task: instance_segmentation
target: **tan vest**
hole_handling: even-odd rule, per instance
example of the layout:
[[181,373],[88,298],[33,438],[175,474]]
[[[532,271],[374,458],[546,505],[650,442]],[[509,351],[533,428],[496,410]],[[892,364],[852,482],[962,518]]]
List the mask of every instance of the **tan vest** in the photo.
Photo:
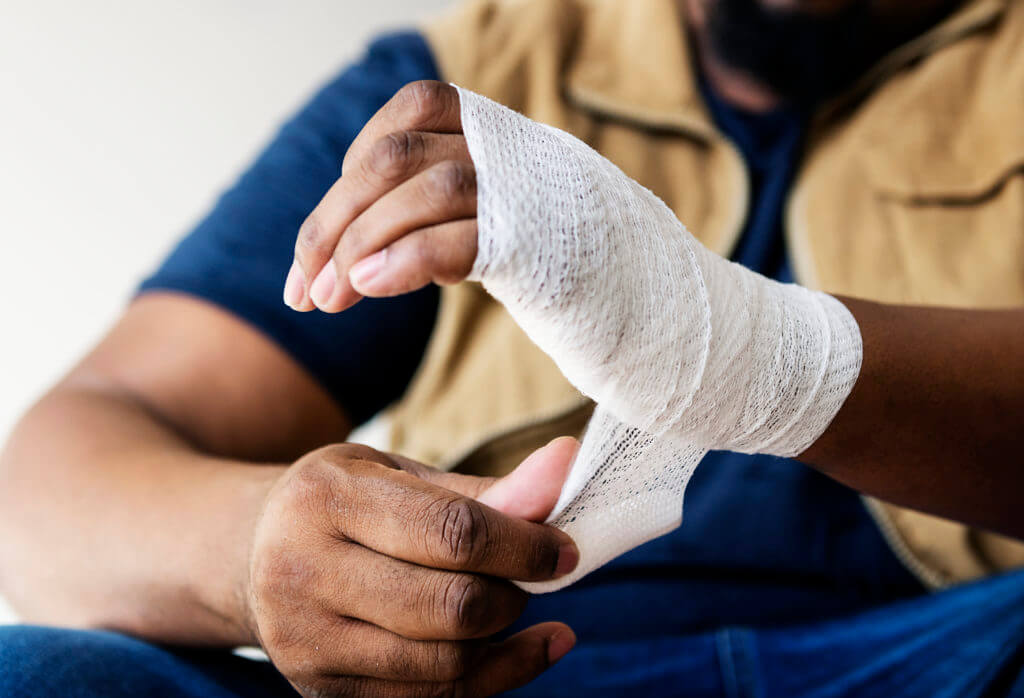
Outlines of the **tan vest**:
[[[786,213],[787,244],[799,283],[826,291],[888,302],[977,307],[1024,306],[1024,6],[1011,0],[974,0],[932,30],[888,55],[848,93],[817,114]],[[747,171],[737,149],[715,128],[696,87],[677,0],[480,0],[462,6],[424,29],[445,79],[480,92],[531,117],[574,133],[664,199],[709,248],[728,257],[742,229],[748,203]],[[439,320],[425,358],[407,394],[392,411],[393,449],[443,467],[488,474],[504,474],[529,452],[558,434],[580,434],[592,407],[480,287],[469,283],[443,290]],[[865,498],[866,503],[896,554],[930,587],[939,587],[1024,564],[1024,544]]]

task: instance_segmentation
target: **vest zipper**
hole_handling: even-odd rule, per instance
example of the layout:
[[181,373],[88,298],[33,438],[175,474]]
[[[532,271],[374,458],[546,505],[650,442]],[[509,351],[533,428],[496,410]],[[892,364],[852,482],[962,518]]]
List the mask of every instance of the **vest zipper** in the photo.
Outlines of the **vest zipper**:
[[[803,184],[804,178],[798,173],[786,210],[784,233],[792,265],[794,280],[805,287],[820,290],[820,281],[813,262],[807,228],[798,213],[804,204],[806,189]],[[951,580],[944,573],[928,565],[913,553],[882,504],[869,496],[861,495],[860,499],[892,552],[904,567],[930,590],[938,590],[950,586]]]

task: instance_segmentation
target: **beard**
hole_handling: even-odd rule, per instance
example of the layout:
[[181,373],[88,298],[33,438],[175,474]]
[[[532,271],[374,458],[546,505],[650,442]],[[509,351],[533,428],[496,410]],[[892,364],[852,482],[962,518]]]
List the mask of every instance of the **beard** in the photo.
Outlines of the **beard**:
[[873,24],[868,0],[855,0],[839,11],[826,15],[797,10],[784,10],[764,8],[758,0],[711,0],[707,7],[707,34],[712,52],[723,63],[753,78],[787,101],[805,104],[813,103],[832,95],[849,85],[867,70],[889,44]]

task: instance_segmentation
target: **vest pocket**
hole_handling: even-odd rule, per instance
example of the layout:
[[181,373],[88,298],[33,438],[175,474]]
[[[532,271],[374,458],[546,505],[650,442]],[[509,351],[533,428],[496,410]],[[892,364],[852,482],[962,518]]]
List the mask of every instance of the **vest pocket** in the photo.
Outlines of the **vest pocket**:
[[902,170],[872,157],[869,164],[880,214],[902,258],[908,287],[913,289],[915,298],[928,303],[968,307],[1012,307],[1024,304],[1024,149],[1024,145],[1015,157],[1008,156],[950,174],[941,171],[955,166],[951,161],[936,160],[928,166],[914,167],[912,161],[903,160]]
[[[1002,189],[1015,180],[1024,177],[1024,153],[989,169],[988,175],[984,174],[984,169],[967,173],[958,180],[948,178],[941,182],[927,175],[927,168],[917,173],[905,173],[901,176],[890,170],[885,170],[886,174],[877,178],[877,189],[883,198],[898,200],[910,205],[961,206],[979,205],[991,199],[998,198]],[[930,169],[942,169],[942,164]]]

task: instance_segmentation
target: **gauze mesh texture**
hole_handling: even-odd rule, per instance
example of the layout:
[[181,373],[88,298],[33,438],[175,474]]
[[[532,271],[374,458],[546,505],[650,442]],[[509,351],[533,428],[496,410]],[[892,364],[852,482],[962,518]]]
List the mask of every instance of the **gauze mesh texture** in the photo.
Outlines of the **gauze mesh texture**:
[[661,200],[583,142],[565,132],[531,120],[484,97],[460,88],[462,126],[478,177],[478,254],[470,278],[480,282],[579,390],[598,404],[549,522],[572,536],[580,548],[581,560],[575,572],[552,582],[520,584],[532,593],[559,590],[621,554],[680,525],[685,486],[703,455],[710,449],[795,456],[812,444],[835,416],[859,376],[862,351],[860,331],[850,312],[836,298],[795,285],[777,283],[710,252],[693,237]]

